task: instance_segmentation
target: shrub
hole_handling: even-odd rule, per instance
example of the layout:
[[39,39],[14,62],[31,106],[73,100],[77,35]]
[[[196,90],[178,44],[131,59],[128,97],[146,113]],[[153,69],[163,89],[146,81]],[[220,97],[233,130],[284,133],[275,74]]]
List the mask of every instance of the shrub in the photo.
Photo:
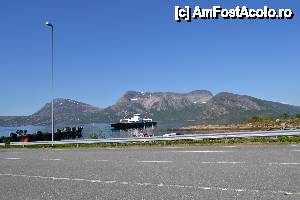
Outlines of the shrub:
[[286,119],[290,119],[288,118],[290,117],[288,113],[283,113],[281,116],[282,118],[286,120]]
[[94,132],[95,133],[91,133],[89,136],[90,139],[98,139],[98,134]]
[[5,147],[10,147],[10,142],[11,142],[9,138],[4,138],[3,143],[4,141]]
[[251,118],[248,120],[248,123],[252,123],[258,125],[274,125],[275,122],[271,119],[258,117],[259,116],[255,116]]

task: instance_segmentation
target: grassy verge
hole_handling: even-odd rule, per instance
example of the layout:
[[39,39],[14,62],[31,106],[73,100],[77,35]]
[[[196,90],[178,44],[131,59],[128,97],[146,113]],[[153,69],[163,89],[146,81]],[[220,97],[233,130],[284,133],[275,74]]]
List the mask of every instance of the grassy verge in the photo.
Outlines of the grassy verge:
[[86,148],[94,148],[117,147],[149,147],[154,146],[152,147],[174,146],[178,145],[185,146],[217,145],[221,145],[244,144],[287,144],[300,143],[300,137],[294,137],[280,136],[282,137],[268,138],[254,138],[232,139],[223,139],[215,140],[211,139],[197,140],[187,140],[165,141],[149,141],[145,142],[125,143],[112,143],[90,144],[58,144],[53,146],[49,145],[30,145],[24,146],[10,145],[6,145],[6,148],[63,148],[77,148],[81,147]]

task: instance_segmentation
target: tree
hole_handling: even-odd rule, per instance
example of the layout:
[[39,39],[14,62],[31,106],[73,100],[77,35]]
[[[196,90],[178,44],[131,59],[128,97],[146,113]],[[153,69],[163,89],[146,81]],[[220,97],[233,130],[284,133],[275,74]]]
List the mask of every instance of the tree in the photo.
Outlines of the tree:
[[250,123],[256,123],[262,121],[262,118],[261,118],[257,116],[254,116],[247,121]]
[[295,115],[295,118],[300,119],[300,113],[299,113]]
[[289,119],[289,114],[287,113],[283,113],[281,117],[286,120],[287,119]]

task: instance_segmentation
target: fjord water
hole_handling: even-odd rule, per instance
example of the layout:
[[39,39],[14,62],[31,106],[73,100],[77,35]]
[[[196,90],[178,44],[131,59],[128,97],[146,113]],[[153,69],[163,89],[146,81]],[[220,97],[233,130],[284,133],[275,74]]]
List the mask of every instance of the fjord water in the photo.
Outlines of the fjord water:
[[[75,125],[78,126],[83,126],[84,128],[82,134],[84,139],[85,138],[89,138],[89,137],[91,133],[95,133],[102,136],[106,138],[117,137],[118,137],[118,133],[111,130],[110,128],[110,124],[106,123],[94,123],[92,124]],[[49,125],[39,125],[41,126],[33,125],[28,125],[24,126],[17,126],[1,127],[0,125],[0,137],[3,136],[9,136],[10,133],[15,132],[17,131],[15,130],[27,130],[29,134],[35,133],[38,131],[47,132],[51,132],[51,126]],[[61,129],[65,127],[74,127],[74,125],[69,125],[65,124],[67,125],[58,125],[54,128],[59,129]]]
[[[66,124],[56,125],[55,129],[61,129],[65,127],[83,126],[83,133],[82,131],[83,138],[90,138],[90,135],[93,133],[97,134],[99,138],[109,138],[126,137],[130,137],[134,134],[138,133],[140,131],[138,130],[131,130],[123,131],[115,130],[111,129],[110,124],[108,123],[89,123],[91,124],[72,125]],[[38,125],[40,126],[34,125],[28,125],[24,126],[12,126],[6,127],[0,126],[0,137],[5,136],[9,136],[11,132],[16,132],[16,130],[27,130],[29,134],[35,133],[38,131],[46,132],[50,132],[51,130],[51,126],[49,125]],[[169,133],[168,129],[172,128],[176,128],[185,125],[186,123],[178,121],[173,121],[175,122],[159,122],[157,126],[153,129],[152,128],[148,128],[147,127],[146,132],[151,133],[157,136],[158,135],[162,135],[165,133]]]
[[[109,123],[90,123],[88,124],[79,124],[75,125],[65,124],[60,124],[55,126],[55,129],[61,129],[65,127],[70,127],[81,126],[83,127],[82,134],[83,138],[90,138],[91,133],[96,133],[98,136],[98,138],[109,138],[128,137],[132,137],[132,135],[142,131],[143,130],[126,130],[128,131],[120,130],[112,130]],[[191,125],[196,122],[180,121],[166,121],[164,122],[160,121],[156,127],[152,128],[148,128],[142,132],[151,133],[157,136],[172,132],[171,128],[177,128],[185,126]],[[9,136],[10,133],[14,133],[18,130],[27,130],[29,134],[35,133],[38,131],[47,132],[51,132],[51,125],[27,125],[25,126],[10,126],[8,127],[0,126],[0,137],[5,136]]]

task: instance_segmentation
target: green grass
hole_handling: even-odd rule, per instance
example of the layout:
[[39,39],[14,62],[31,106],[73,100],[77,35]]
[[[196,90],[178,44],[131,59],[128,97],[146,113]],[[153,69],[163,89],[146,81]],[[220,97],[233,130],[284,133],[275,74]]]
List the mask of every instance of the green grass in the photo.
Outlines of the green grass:
[[[244,144],[287,144],[300,143],[300,137],[295,137],[281,136],[274,138],[259,138],[229,139],[211,140],[213,139],[195,140],[187,140],[165,141],[149,141],[145,142],[127,143],[113,143],[91,144],[58,144],[53,146],[51,145],[30,145],[24,146],[26,148],[97,148],[116,147],[120,148],[129,147],[152,147],[175,146],[179,145],[182,146],[190,146],[213,145],[221,145]],[[6,148],[24,148],[23,146],[11,145],[6,144]]]

